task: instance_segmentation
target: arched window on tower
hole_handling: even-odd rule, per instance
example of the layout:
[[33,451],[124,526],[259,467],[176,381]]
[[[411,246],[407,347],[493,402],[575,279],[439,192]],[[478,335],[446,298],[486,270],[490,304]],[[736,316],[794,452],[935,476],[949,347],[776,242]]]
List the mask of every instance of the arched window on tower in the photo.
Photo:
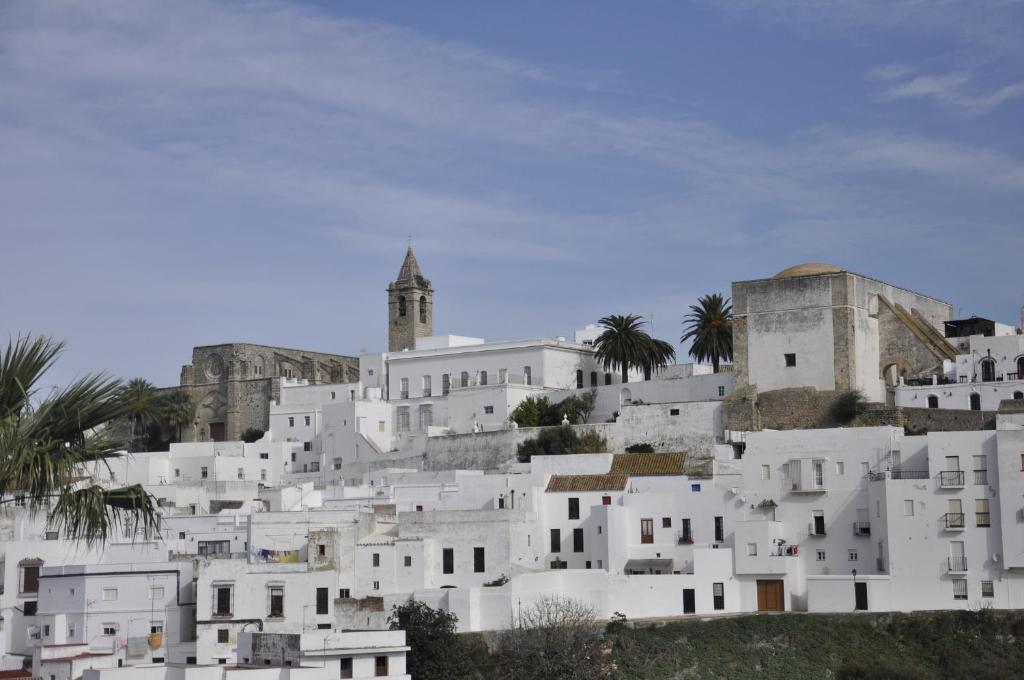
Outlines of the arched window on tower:
[[427,300],[425,296],[420,296],[419,301],[419,322],[425,324],[427,323]]
[[400,317],[405,317],[407,314],[407,304],[405,296],[398,296],[398,313]]

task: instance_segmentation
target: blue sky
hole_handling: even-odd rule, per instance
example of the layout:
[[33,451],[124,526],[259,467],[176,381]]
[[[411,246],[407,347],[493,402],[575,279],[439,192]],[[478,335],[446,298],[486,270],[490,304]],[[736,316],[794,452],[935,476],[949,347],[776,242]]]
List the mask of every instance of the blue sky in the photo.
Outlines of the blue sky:
[[700,293],[728,290],[731,280],[766,277],[796,262],[825,261],[949,300],[960,312],[1016,322],[1024,296],[1021,261],[1024,247],[1024,3],[1007,0],[835,0],[731,0],[727,2],[386,2],[22,2],[0,3],[0,329],[0,335],[45,331],[70,343],[53,383],[92,369],[174,385],[193,345],[245,341],[355,354],[385,348],[385,285],[397,274],[408,236],[436,290],[435,331],[503,339],[563,335],[610,312],[653,315],[656,335],[677,342],[681,316]]

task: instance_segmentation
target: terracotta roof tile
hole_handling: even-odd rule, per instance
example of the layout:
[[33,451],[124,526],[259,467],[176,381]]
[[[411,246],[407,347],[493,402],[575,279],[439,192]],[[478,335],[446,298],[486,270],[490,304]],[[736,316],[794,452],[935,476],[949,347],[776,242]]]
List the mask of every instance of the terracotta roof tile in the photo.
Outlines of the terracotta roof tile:
[[687,452],[677,452],[675,453],[627,453],[614,455],[610,473],[634,476],[679,475],[686,474],[688,457]]
[[607,474],[599,475],[595,474],[587,475],[551,475],[545,492],[582,492],[605,491],[620,491],[625,490],[628,480],[628,476],[624,474]]

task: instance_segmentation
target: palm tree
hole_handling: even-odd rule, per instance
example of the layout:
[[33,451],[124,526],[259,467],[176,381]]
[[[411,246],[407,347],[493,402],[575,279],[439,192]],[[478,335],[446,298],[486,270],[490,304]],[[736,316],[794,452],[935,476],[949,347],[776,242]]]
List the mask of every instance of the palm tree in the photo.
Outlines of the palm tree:
[[675,356],[674,348],[668,343],[654,338],[641,329],[644,322],[642,317],[637,315],[610,315],[599,320],[599,324],[605,329],[595,341],[596,357],[605,370],[620,370],[623,383],[628,382],[628,373],[631,368],[644,370],[645,377],[666,366]]
[[45,398],[38,394],[37,385],[63,349],[63,344],[44,337],[19,336],[16,341],[10,340],[6,350],[0,357],[0,505],[25,500],[32,513],[48,508],[48,525],[70,537],[92,544],[105,541],[110,533],[119,528],[134,534],[139,531],[148,536],[157,532],[159,519],[154,499],[139,485],[110,489],[91,483],[86,467],[116,455],[121,447],[109,424],[126,415],[126,404],[121,397],[122,383],[100,374],[82,377],[63,389],[54,388]]
[[692,339],[689,354],[698,361],[711,361],[715,373],[719,373],[719,366],[722,361],[732,362],[733,356],[732,313],[731,300],[717,293],[700,297],[697,304],[690,307],[691,312],[684,317],[685,332],[679,342],[683,344]]
[[160,400],[160,410],[162,417],[171,427],[175,428],[177,441],[181,442],[182,427],[193,423],[195,416],[195,404],[190,394],[182,390],[174,390],[164,395]]
[[162,404],[155,387],[148,381],[142,378],[132,378],[121,390],[121,397],[125,403],[127,417],[130,433],[130,438],[126,448],[130,451],[138,451],[140,440],[145,440],[145,434],[150,426],[159,423],[162,419]]

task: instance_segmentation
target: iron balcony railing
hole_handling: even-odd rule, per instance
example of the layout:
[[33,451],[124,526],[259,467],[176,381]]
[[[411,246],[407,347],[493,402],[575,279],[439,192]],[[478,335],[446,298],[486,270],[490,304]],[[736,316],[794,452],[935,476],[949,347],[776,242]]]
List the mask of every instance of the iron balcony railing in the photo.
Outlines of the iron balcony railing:
[[928,479],[930,475],[928,470],[914,470],[894,469],[889,471],[871,472],[868,475],[869,481],[881,481],[886,479],[901,480],[915,480]]
[[948,513],[941,516],[941,521],[946,529],[964,529],[964,513]]
[[989,512],[976,512],[976,525],[979,527],[990,527],[991,516]]
[[953,573],[960,572],[967,572],[967,563],[966,556],[962,555],[957,556],[951,556],[947,558],[948,567],[948,571]]
[[938,474],[940,488],[959,488],[964,486],[965,482],[965,475],[963,471],[943,471]]
[[870,522],[863,521],[853,522],[853,531],[854,535],[859,536],[870,536],[871,532],[870,527]]

